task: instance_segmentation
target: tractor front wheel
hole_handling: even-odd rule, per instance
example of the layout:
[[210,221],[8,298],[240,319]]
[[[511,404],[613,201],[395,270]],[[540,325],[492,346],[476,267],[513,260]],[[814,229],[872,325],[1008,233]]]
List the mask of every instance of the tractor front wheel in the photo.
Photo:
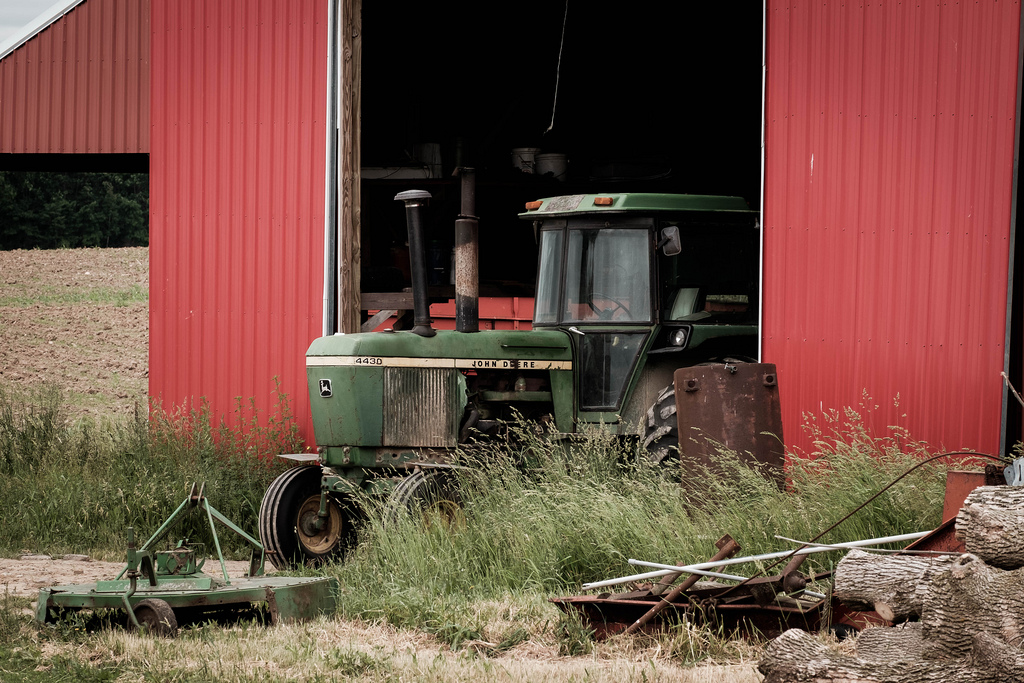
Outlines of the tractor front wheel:
[[321,496],[321,482],[322,472],[319,466],[310,465],[289,469],[271,483],[263,499],[259,514],[259,528],[260,538],[274,566],[282,570],[304,565],[314,566],[340,558],[355,543],[354,514],[332,497],[328,498],[327,517],[318,525]]

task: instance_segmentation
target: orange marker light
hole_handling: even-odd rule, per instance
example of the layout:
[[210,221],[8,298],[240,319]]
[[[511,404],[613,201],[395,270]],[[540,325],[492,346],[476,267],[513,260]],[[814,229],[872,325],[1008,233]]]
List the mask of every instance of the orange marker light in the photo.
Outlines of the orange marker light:
[[530,211],[539,209],[542,205],[543,202],[541,200],[528,202],[525,205],[526,210]]
[[613,198],[609,197],[595,197],[594,202],[593,202],[595,206],[613,206]]

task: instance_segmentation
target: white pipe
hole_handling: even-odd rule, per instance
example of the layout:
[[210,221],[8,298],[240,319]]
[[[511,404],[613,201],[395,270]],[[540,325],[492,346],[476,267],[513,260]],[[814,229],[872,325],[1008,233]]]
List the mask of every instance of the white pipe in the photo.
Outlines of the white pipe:
[[804,548],[797,551],[781,551],[753,556],[748,556],[682,566],[674,566],[628,559],[629,565],[655,567],[659,570],[650,572],[585,584],[581,587],[584,591],[634,581],[657,578],[668,574],[681,572],[690,573],[694,570],[703,570],[730,565],[765,560],[776,559],[793,555],[803,555],[838,550],[914,540],[930,534],[932,531],[928,531],[843,543],[828,547],[814,547]]
[[713,578],[718,578],[735,581],[746,581],[748,577],[713,572],[697,569],[685,572],[687,573]]

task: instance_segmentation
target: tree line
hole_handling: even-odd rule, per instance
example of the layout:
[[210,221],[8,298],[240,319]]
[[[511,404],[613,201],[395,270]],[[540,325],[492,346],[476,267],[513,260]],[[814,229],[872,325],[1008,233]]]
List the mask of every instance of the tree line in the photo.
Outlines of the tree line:
[[40,248],[110,247],[148,246],[148,175],[140,173],[71,173],[12,171],[0,171],[0,250]]

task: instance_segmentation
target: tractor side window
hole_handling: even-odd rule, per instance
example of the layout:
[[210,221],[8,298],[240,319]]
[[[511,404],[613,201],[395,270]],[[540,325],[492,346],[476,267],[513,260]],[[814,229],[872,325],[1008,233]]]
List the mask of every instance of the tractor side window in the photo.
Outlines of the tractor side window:
[[651,319],[649,242],[650,238],[647,230],[626,229],[569,230],[568,257],[566,272],[566,295],[563,322],[647,322]]
[[540,232],[540,262],[535,302],[534,323],[556,323],[559,310],[559,288],[561,277],[563,230],[546,230]]

